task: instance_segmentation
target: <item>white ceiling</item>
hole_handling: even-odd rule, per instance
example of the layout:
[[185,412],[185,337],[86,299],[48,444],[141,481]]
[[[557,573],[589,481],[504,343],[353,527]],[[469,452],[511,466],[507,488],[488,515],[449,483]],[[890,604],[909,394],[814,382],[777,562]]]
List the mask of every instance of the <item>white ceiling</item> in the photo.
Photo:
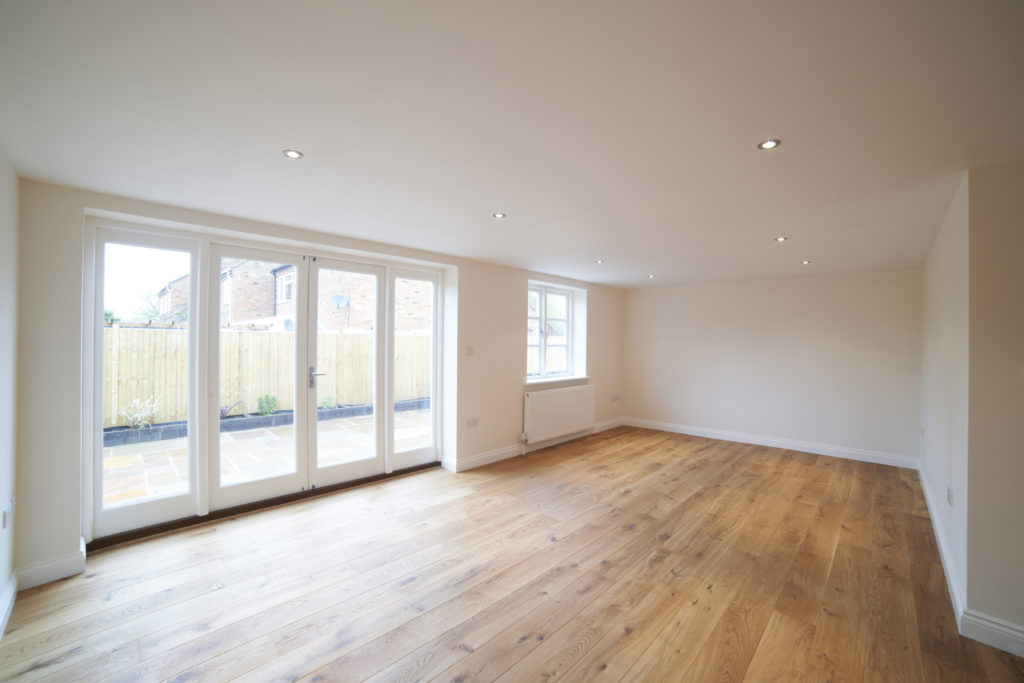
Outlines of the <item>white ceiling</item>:
[[[922,263],[964,168],[1024,158],[1024,3],[1020,0],[796,0],[787,2],[651,0],[272,1],[236,0],[3,0],[0,4],[0,144],[21,176],[138,198],[476,258],[595,282],[641,285],[881,268]],[[778,151],[761,153],[754,144],[772,136],[784,140]],[[281,156],[287,146],[306,152],[298,163]]]

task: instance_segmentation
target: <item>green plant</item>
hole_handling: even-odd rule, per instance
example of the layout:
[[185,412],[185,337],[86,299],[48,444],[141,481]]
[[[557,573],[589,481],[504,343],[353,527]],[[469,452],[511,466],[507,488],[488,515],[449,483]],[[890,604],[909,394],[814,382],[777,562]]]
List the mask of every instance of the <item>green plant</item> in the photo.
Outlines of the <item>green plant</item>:
[[137,399],[133,399],[128,406],[120,411],[120,415],[125,419],[129,428],[136,429],[147,428],[151,426],[155,417],[158,407],[158,401],[154,396],[144,401]]
[[322,399],[320,403],[320,408],[326,409],[328,408],[332,408],[336,406],[335,399],[333,396],[327,396]]
[[269,395],[259,396],[257,402],[259,415],[264,416],[272,414],[278,409],[278,402],[276,397]]

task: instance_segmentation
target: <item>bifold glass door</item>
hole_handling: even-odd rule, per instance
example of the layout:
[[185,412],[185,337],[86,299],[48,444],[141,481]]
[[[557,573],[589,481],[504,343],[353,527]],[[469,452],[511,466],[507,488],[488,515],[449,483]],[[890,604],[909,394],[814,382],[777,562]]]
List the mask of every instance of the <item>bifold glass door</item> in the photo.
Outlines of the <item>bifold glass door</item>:
[[128,236],[122,244],[100,230],[97,249],[97,298],[105,315],[96,338],[96,423],[101,423],[102,441],[94,450],[94,536],[98,536],[357,479],[437,460],[437,278],[431,273],[401,270],[268,249]]
[[195,374],[194,291],[192,280],[197,268],[197,249],[189,242],[151,237],[145,239],[114,232],[102,233],[94,253],[96,278],[93,401],[94,447],[92,486],[94,534],[108,535],[189,515],[195,509],[194,498],[197,482],[195,463],[195,405],[192,380]]
[[437,452],[436,443],[435,385],[436,379],[435,349],[436,325],[436,280],[432,277],[399,271],[393,278],[392,286],[393,296],[393,334],[392,391],[393,401],[391,441],[395,468],[409,467],[435,460]]
[[311,394],[310,431],[313,435],[310,479],[312,486],[322,486],[361,478],[385,472],[385,449],[381,417],[384,412],[380,388],[383,382],[381,321],[384,317],[383,302],[384,268],[352,264],[315,258],[312,263],[310,320],[315,321],[315,332],[310,334],[310,358],[315,360],[308,368],[308,387]]
[[210,452],[211,509],[218,509],[302,490],[306,484],[305,392],[300,384],[301,368],[305,363],[305,330],[304,289],[300,286],[306,275],[306,262],[302,257],[249,249],[215,247],[212,253],[213,281],[218,283],[219,304],[211,310],[211,329],[217,332],[210,337],[211,378],[216,378],[217,400],[209,412],[210,423],[218,426],[211,431]]

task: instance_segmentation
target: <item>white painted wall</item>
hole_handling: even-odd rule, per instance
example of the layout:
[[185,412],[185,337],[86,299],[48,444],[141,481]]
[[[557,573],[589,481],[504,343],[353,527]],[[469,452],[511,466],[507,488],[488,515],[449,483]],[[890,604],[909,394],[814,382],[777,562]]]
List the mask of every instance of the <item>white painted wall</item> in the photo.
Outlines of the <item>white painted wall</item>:
[[832,275],[635,289],[626,292],[626,375],[627,413],[632,418],[673,425],[687,431],[758,443],[773,443],[806,450],[914,465],[917,457],[921,359],[922,271],[914,268]]
[[[598,421],[620,418],[622,402],[611,403],[610,396],[622,394],[622,330],[624,291],[436,254],[100,194],[26,180],[21,181],[21,286],[19,415],[19,524],[16,531],[16,566],[34,582],[43,577],[55,578],[75,563],[81,535],[79,405],[83,228],[83,217],[86,207],[164,220],[309,242],[403,258],[426,260],[458,268],[458,297],[446,290],[446,306],[457,309],[457,434],[445,439],[446,457],[454,450],[458,461],[467,461],[492,451],[514,452],[522,429],[523,394],[525,386],[526,282],[532,276],[588,289],[588,371],[598,390]],[[478,427],[468,428],[468,417],[478,418]],[[466,355],[466,346],[473,346],[473,356]]]
[[[15,417],[19,403],[16,392],[17,342],[18,320],[17,308],[18,284],[18,178],[0,149],[0,508],[7,506],[14,493],[15,469]],[[7,528],[0,530],[0,635],[3,631],[16,593],[13,559],[13,527],[10,519]]]
[[[970,198],[970,328],[968,544],[967,577],[968,611],[964,618],[965,634],[974,635],[974,629],[990,629],[997,636],[1007,623],[1015,651],[1024,655],[1024,451],[1024,257],[1024,161],[1012,164],[972,169],[969,176]],[[1004,625],[985,623],[990,617],[1003,621]]]
[[[532,277],[587,289],[587,367],[590,382],[597,385],[597,422],[608,421],[622,416],[622,402],[612,402],[612,396],[621,396],[623,384],[623,345],[624,291],[511,268],[476,262],[461,262],[459,270],[460,296],[460,344],[459,413],[461,417],[459,453],[467,458],[518,447],[523,424],[523,394],[526,389],[525,322],[527,281]],[[543,385],[549,388],[581,383],[577,380]],[[478,427],[466,428],[466,420],[472,417],[478,418]],[[517,391],[495,392],[494,387],[517,387]],[[470,345],[473,350],[473,356],[466,356]]]
[[[924,279],[924,309],[922,369],[920,474],[929,504],[932,520],[943,556],[954,605],[958,618],[965,605],[967,568],[968,394],[969,368],[969,274],[968,261],[969,219],[968,181],[965,173],[927,258]],[[952,492],[952,503],[947,500],[947,488]]]
[[20,182],[18,411],[17,418],[17,510],[15,530],[15,563],[21,589],[79,571],[84,567],[81,551],[80,472],[80,372],[82,248],[83,214],[66,198],[47,195],[40,185],[24,180]]

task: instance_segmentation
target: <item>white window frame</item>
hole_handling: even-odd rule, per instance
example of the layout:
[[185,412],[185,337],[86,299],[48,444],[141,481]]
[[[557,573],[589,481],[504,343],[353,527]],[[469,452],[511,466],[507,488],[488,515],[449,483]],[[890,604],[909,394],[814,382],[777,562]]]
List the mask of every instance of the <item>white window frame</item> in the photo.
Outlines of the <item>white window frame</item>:
[[[538,348],[538,371],[531,373],[527,370],[527,383],[533,382],[560,379],[585,378],[586,340],[586,290],[563,285],[528,280],[527,298],[531,292],[537,292],[540,302],[540,309],[537,316],[531,316],[527,308],[527,323],[532,319],[538,320],[538,344],[530,344],[527,338],[527,353],[530,348]],[[546,367],[546,350],[548,346],[545,333],[547,323],[546,298],[549,293],[567,296],[567,305],[566,318],[556,318],[555,321],[566,321],[566,367],[565,371],[549,372]]]
[[[227,311],[226,317],[229,323],[231,318],[231,303],[232,285],[230,273],[220,273],[218,283],[218,287],[221,305],[218,314],[218,327],[220,324],[220,318],[219,316],[223,314],[223,310],[226,305]],[[225,287],[225,282],[228,285]]]
[[288,303],[293,301],[295,297],[295,270],[277,276],[277,303]]

